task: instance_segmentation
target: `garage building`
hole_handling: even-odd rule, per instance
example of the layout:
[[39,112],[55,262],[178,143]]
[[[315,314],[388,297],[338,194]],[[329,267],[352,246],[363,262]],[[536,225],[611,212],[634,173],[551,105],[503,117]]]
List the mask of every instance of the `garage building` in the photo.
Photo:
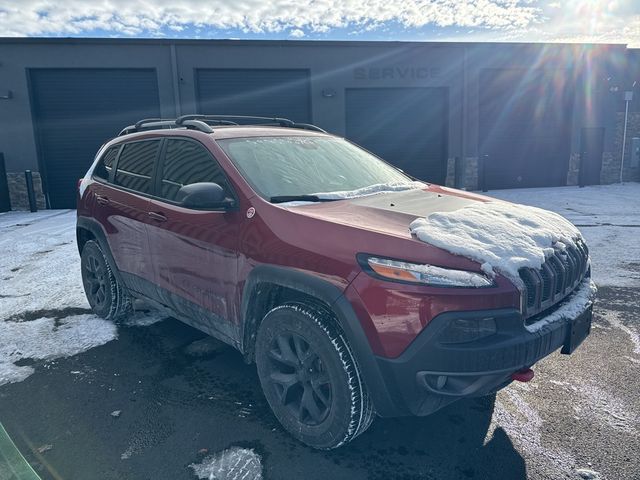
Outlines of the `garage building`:
[[[76,180],[84,174],[100,145],[125,126],[145,117],[171,118],[182,114],[195,113],[279,116],[315,124],[331,132],[349,138],[423,180],[470,189],[489,189],[607,183],[619,180],[625,93],[637,78],[640,54],[621,45],[282,41],[3,38],[0,44],[0,150],[3,156],[11,207],[21,209],[28,205],[23,171],[32,170],[40,207],[74,208]],[[630,104],[624,175],[626,180],[640,180],[637,155],[632,150],[633,139],[640,136],[640,90]],[[0,211],[9,207],[0,194]],[[0,191],[4,177],[0,160]]]

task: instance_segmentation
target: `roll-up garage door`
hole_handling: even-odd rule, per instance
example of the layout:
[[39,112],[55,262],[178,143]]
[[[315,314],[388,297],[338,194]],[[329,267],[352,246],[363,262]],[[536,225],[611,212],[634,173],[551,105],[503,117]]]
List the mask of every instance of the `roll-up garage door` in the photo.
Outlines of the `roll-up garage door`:
[[346,90],[346,137],[419,179],[441,184],[445,182],[447,164],[449,115],[448,88],[439,87],[429,88],[359,88]]
[[32,110],[38,143],[39,165],[44,175],[45,185],[51,208],[75,208],[77,179],[83,176],[91,164],[98,149],[107,140],[115,136],[125,126],[145,117],[160,117],[157,76],[154,69],[30,69],[30,79]]
[[566,180],[570,150],[573,101],[573,95],[566,80],[569,76],[566,71],[552,71],[513,69],[486,69],[481,72],[480,81],[479,137],[481,154],[488,156],[485,163],[485,179],[487,188],[510,188],[566,185]]
[[288,118],[297,122],[311,122],[311,105],[309,71],[304,69],[199,69],[196,73],[196,87],[199,112],[208,114],[274,116]]

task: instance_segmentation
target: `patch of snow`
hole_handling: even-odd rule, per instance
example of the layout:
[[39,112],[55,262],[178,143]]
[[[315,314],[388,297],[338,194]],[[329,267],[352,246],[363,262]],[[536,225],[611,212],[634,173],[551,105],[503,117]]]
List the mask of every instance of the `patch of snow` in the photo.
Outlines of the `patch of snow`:
[[492,197],[551,210],[564,216],[579,228],[589,247],[592,265],[592,277],[598,285],[636,287],[640,286],[640,243],[637,239],[640,232],[640,209],[637,202],[640,197],[640,183],[627,183],[623,184],[588,186],[583,188],[575,187],[566,187],[498,190],[487,193]]
[[14,364],[23,359],[52,360],[56,358],[72,356],[94,347],[102,345],[118,337],[115,325],[111,322],[99,318],[91,314],[69,316],[60,320],[45,318],[22,322],[6,321],[0,321],[0,385],[8,383],[22,381],[35,371],[31,366],[19,366]]
[[426,188],[427,184],[417,181],[412,182],[397,182],[393,183],[377,184],[354,190],[313,193],[312,195],[316,196],[322,199],[333,200],[349,199],[378,194],[392,192]]
[[585,278],[575,291],[566,299],[560,305],[557,309],[550,314],[545,316],[537,322],[530,325],[524,327],[531,332],[537,331],[550,324],[563,320],[575,318],[587,309],[594,299],[597,289],[595,283],[589,278]]
[[539,269],[548,257],[552,256],[557,249],[562,250],[569,246],[574,246],[577,239],[582,239],[581,234],[575,226],[558,214],[533,207],[498,201],[474,203],[452,212],[436,212],[425,218],[419,218],[410,223],[410,231],[420,240],[455,254],[464,256],[480,263],[483,271],[493,277],[497,271],[519,286],[521,282],[518,272],[523,267]]
[[583,468],[579,469],[577,469],[576,472],[582,479],[587,480],[600,480],[601,478],[600,473],[597,472],[589,469]]
[[216,480],[263,480],[261,458],[253,449],[248,449],[234,446],[212,455],[208,456],[200,463],[188,465],[193,469],[195,474],[199,479]]
[[[0,384],[22,381],[34,372],[33,367],[14,365],[22,359],[48,360],[74,355],[117,338],[116,325],[92,315],[83,290],[79,256],[75,239],[76,212],[71,210],[45,210],[37,212],[9,212],[0,214],[0,307]],[[161,315],[153,312],[148,315],[137,312],[124,324],[130,326],[148,325],[162,319]]]

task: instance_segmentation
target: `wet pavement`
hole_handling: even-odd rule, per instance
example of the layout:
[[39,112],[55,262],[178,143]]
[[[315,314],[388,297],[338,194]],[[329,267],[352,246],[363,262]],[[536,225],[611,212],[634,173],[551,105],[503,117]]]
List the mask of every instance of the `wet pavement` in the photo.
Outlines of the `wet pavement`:
[[571,358],[556,353],[535,367],[536,377],[531,383],[510,386],[493,399],[473,399],[458,402],[427,418],[377,419],[370,429],[350,444],[333,452],[314,451],[296,442],[279,427],[262,396],[254,366],[245,365],[239,353],[170,318],[145,327],[119,327],[117,340],[72,357],[46,362],[30,362],[37,372],[22,382],[0,386],[0,420],[20,450],[44,479],[193,479],[197,478],[236,479],[316,479],[579,478],[594,474],[600,478],[640,479],[640,401],[639,397],[640,349],[638,301],[635,289],[601,289],[593,333]]

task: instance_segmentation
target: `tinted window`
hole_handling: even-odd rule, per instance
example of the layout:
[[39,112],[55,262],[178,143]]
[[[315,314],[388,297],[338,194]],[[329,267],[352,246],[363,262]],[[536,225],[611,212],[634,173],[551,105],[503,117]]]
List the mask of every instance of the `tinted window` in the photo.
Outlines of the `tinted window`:
[[112,170],[113,162],[115,161],[120,145],[109,148],[102,156],[95,168],[93,173],[93,177],[108,182],[110,178],[110,174]]
[[168,140],[163,165],[163,173],[161,183],[161,196],[171,201],[175,200],[178,191],[182,186],[200,182],[210,182],[217,183],[226,189],[226,181],[222,170],[218,163],[204,147],[192,141],[178,140]]
[[123,187],[144,193],[151,193],[151,180],[153,168],[160,142],[155,140],[153,141],[145,141],[125,144],[119,158],[114,183]]

